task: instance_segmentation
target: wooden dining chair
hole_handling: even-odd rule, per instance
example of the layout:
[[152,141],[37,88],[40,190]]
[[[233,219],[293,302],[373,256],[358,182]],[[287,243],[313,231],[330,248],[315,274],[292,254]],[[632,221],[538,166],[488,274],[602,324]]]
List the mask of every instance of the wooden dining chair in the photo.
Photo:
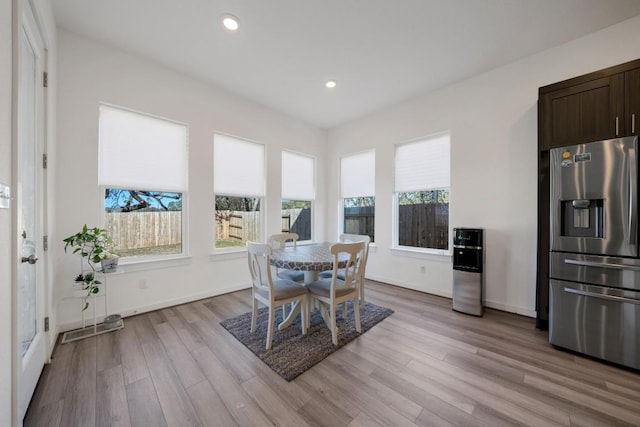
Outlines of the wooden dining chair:
[[[333,265],[333,273],[331,278],[324,278],[306,285],[309,292],[310,301],[319,302],[322,316],[332,333],[332,341],[334,345],[338,345],[338,329],[336,323],[336,313],[338,305],[342,304],[346,305],[349,300],[353,301],[353,306],[357,332],[361,332],[360,312],[358,302],[359,290],[358,281],[360,274],[361,261],[364,257],[364,241],[348,243],[336,243],[331,246],[331,252],[334,258]],[[340,260],[349,257],[344,268],[339,269]],[[344,271],[344,280],[338,277],[339,270]],[[343,310],[342,314],[346,316],[346,310]]]
[[[283,233],[274,234],[269,237],[268,242],[272,247],[274,249],[282,248],[286,247],[288,242],[295,248],[299,235],[296,233],[287,232]],[[276,274],[279,278],[291,280],[302,283],[304,280],[304,272],[300,271],[283,269],[276,269]]]
[[255,333],[259,302],[269,308],[268,327],[267,337],[265,346],[267,350],[271,350],[276,307],[291,303],[301,304],[301,321],[302,335],[306,334],[309,319],[308,312],[307,291],[305,287],[293,281],[285,279],[273,279],[271,272],[270,258],[273,248],[268,244],[263,244],[251,242],[247,242],[248,264],[252,281],[252,310],[251,333]]
[[[371,237],[367,235],[349,234],[345,233],[340,235],[339,241],[343,243],[352,242],[365,242],[365,248],[363,257],[361,261],[360,272],[360,276],[358,279],[359,299],[360,303],[365,303],[365,274],[369,251],[369,245],[371,241]],[[334,271],[330,270],[319,273],[320,278],[331,278]],[[338,272],[338,277],[340,280],[344,280],[344,272],[341,268]]]

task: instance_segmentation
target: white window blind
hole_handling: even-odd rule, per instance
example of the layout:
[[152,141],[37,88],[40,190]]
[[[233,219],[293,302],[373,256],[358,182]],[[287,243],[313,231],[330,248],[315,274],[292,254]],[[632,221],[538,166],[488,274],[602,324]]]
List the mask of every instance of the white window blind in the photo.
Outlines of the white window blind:
[[365,152],[341,157],[341,198],[367,197],[375,196],[375,150]]
[[214,160],[213,164],[214,180],[214,193],[219,194],[248,197],[263,197],[265,193],[265,152],[264,145],[220,134],[214,134]]
[[396,146],[395,171],[395,192],[406,192],[446,188],[450,188],[450,135],[447,133],[417,141]]
[[314,183],[315,171],[315,162],[313,157],[286,151],[282,151],[282,178],[281,195],[282,199],[293,200],[304,200],[309,201],[315,199],[315,187]]
[[181,124],[121,109],[102,105],[99,109],[99,159],[98,184],[105,187],[130,188],[141,190],[158,190],[182,192],[187,190],[188,176],[188,156],[187,127]]

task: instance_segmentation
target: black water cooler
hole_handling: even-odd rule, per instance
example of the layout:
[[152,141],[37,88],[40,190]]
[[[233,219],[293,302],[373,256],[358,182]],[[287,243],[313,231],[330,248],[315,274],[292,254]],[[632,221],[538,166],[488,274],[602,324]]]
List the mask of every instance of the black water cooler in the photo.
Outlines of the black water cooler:
[[484,259],[484,242],[482,229],[469,228],[453,228],[453,310],[460,312],[477,316],[482,316],[484,311],[483,302],[482,304],[484,283],[483,271]]

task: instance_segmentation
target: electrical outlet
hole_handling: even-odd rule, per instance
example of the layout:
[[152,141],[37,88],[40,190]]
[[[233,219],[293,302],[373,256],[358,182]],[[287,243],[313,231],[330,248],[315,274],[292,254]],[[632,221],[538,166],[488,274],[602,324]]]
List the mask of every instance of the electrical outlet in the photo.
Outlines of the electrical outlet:
[[142,289],[147,289],[147,283],[146,279],[141,279],[139,282],[139,288]]

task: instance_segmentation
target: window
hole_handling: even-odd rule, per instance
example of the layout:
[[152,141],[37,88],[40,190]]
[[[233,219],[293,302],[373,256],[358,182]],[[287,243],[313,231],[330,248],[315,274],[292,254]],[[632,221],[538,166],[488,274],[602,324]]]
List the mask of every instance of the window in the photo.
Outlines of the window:
[[343,203],[343,233],[366,235],[370,236],[372,242],[374,242],[375,208],[375,150],[341,157],[341,196]]
[[395,169],[395,197],[397,225],[396,236],[397,246],[443,250],[449,250],[449,198],[450,176],[450,134],[446,133],[433,136],[417,141],[396,146]]
[[262,227],[263,219],[261,211],[262,200],[265,194],[265,152],[264,145],[221,134],[214,134],[214,182],[215,204],[215,248],[219,249],[231,247],[245,247],[247,241],[264,241]]
[[282,154],[282,181],[281,194],[282,198],[281,205],[282,225],[281,230],[284,232],[290,232],[297,233],[301,241],[311,240],[312,235],[311,231],[312,217],[311,212],[312,202],[315,198],[315,162],[314,158],[306,155],[283,151]]
[[114,250],[120,257],[162,256],[186,253],[184,238],[186,226],[183,206],[188,184],[188,130],[186,126],[172,121],[101,104],[99,111],[99,185],[104,188],[105,227],[113,238]]

